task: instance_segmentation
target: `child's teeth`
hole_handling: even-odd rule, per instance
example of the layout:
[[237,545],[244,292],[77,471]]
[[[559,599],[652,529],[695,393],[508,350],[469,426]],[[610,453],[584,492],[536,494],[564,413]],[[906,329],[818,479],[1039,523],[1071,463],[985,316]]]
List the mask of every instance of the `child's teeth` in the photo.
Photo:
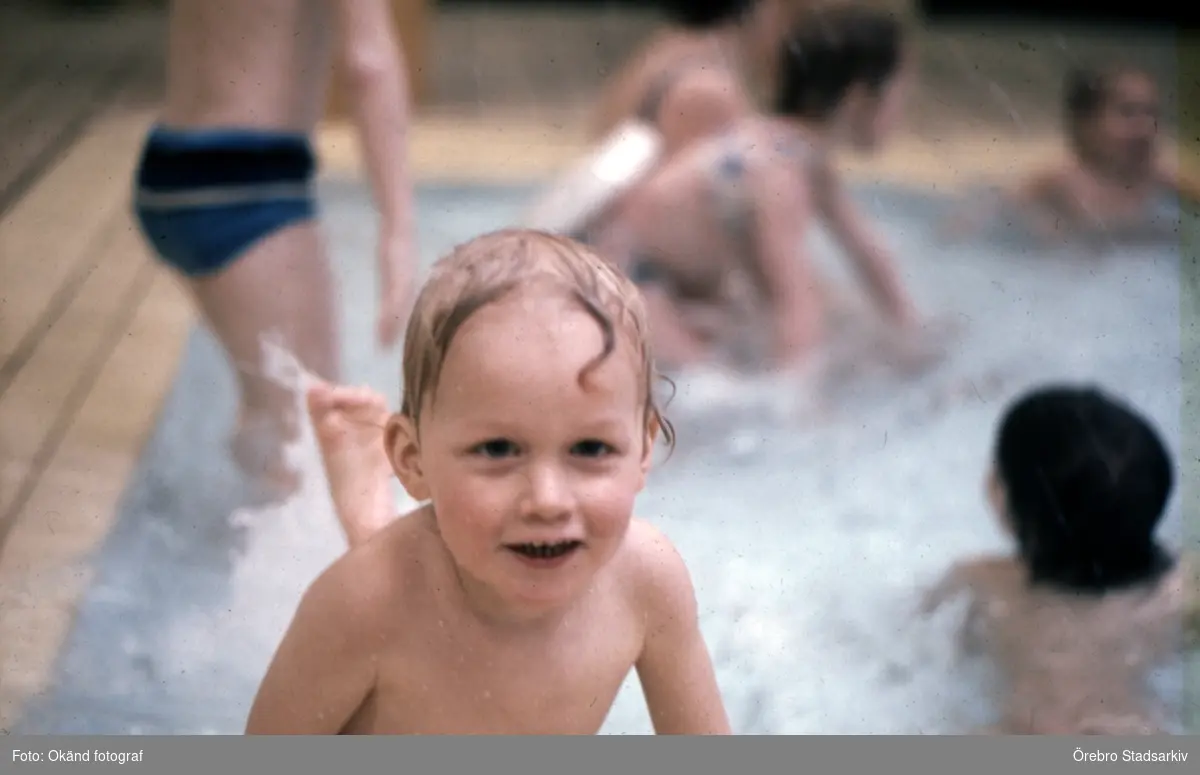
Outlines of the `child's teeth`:
[[525,544],[514,546],[515,550],[528,556],[540,558],[551,558],[561,556],[565,554],[576,546],[576,542],[570,541],[567,541],[555,544]]

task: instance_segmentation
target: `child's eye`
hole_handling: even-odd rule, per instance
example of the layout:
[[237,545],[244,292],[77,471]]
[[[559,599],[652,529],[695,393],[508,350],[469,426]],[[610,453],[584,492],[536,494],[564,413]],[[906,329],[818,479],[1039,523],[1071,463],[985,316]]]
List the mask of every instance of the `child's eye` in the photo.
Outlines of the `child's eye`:
[[598,457],[613,453],[615,451],[613,447],[601,441],[593,439],[588,439],[576,443],[571,450],[573,454],[585,457]]
[[493,439],[478,445],[472,450],[473,453],[496,459],[514,455],[517,451],[517,446],[511,441],[504,439]]

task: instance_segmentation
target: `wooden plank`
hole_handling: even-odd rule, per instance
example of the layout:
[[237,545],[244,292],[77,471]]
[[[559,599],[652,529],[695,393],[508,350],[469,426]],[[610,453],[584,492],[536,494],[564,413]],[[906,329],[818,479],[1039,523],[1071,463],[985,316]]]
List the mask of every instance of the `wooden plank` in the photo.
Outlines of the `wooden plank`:
[[62,442],[17,518],[5,550],[0,557],[0,678],[0,729],[12,723],[23,702],[45,688],[57,654],[70,627],[78,600],[92,581],[86,557],[111,529],[117,506],[144,442],[153,427],[162,398],[172,384],[191,317],[174,281],[165,271],[145,262],[143,280],[150,282],[148,295],[127,311],[129,315],[114,322],[111,352]]
[[0,397],[0,459],[3,463],[5,485],[0,492],[0,548],[7,521],[11,520],[23,494],[28,491],[31,476],[36,476],[39,461],[52,452],[60,416],[70,399],[93,374],[86,373],[96,354],[107,346],[108,322],[121,316],[130,302],[130,293],[141,294],[139,274],[149,261],[129,215],[117,212],[92,238],[95,244],[82,283],[70,304],[44,333],[32,355]]
[[127,86],[135,72],[132,61],[77,65],[75,69],[84,68],[82,75],[62,66],[37,73],[35,87],[37,98],[12,114],[0,129],[0,141],[4,148],[0,161],[0,213],[7,209],[81,133],[89,121],[113,103]]
[[31,191],[0,220],[0,386],[11,380],[20,360],[27,359],[36,340],[65,306],[60,291],[79,282],[90,265],[86,257],[99,227],[120,209],[128,209],[133,168],[144,130],[150,124],[151,113],[105,116]]
[[[53,94],[48,94],[45,85],[39,75],[44,73],[45,64],[38,68],[30,66],[22,78],[6,86],[4,103],[0,105],[0,137],[6,138],[6,144],[13,141],[14,129],[19,130],[22,121],[28,121],[31,113],[30,107],[35,106]],[[1,159],[6,160],[13,152],[12,148],[4,148]]]
[[[23,90],[51,57],[43,51],[40,55],[20,55],[5,48],[6,57],[10,57],[4,69],[0,71],[0,94],[5,94],[7,99],[11,99],[13,94]],[[0,107],[0,115],[7,111],[7,106]],[[0,40],[0,47],[4,44],[4,40]]]
[[[574,160],[586,149],[586,138],[579,120],[565,120],[563,116],[548,117],[523,115],[494,115],[490,113],[478,120],[466,121],[457,115],[425,115],[415,121],[410,137],[410,164],[413,181],[439,181],[462,180],[478,182],[528,181],[548,176]],[[323,172],[337,176],[362,175],[364,162],[355,132],[348,125],[328,123],[319,130],[316,144]]]
[[115,71],[98,77],[74,79],[63,81],[45,77],[34,83],[34,92],[10,107],[12,111],[0,117],[0,133],[4,146],[3,154],[0,158],[0,191],[5,190],[54,145],[60,135],[91,116],[112,90],[113,80],[119,76]]

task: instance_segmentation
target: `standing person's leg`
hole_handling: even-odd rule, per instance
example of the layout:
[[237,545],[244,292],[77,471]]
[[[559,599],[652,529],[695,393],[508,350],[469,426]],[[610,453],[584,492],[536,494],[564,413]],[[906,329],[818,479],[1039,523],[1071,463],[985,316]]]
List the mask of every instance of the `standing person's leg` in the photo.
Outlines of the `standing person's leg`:
[[266,481],[283,494],[299,484],[293,472],[288,471],[282,457],[283,445],[298,434],[297,397],[292,390],[263,374],[263,337],[277,335],[282,345],[296,356],[302,366],[322,379],[337,382],[340,370],[335,286],[319,224],[314,219],[281,229],[263,238],[224,271],[211,277],[194,278],[188,282],[204,318],[226,351],[237,374],[241,398],[240,412],[231,447],[235,459],[248,474]]
[[182,275],[209,327],[218,338],[237,374],[241,406],[231,448],[237,461],[249,475],[266,483],[281,497],[299,484],[282,459],[283,445],[298,432],[298,396],[263,373],[263,338],[275,334],[305,368],[326,380],[338,379],[339,359],[335,288],[310,184],[316,163],[306,136],[252,130],[178,130],[158,128],[149,137],[138,173],[137,212],[144,232],[162,260]]

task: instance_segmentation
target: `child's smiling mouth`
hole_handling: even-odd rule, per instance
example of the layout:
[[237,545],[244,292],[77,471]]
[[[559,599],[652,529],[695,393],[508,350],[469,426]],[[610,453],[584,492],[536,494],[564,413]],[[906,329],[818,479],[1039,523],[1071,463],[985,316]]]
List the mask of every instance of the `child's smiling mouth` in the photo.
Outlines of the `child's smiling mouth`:
[[559,566],[584,545],[582,541],[576,540],[565,540],[556,542],[537,542],[513,544],[506,545],[505,548],[512,552],[524,563],[536,567],[548,568]]

